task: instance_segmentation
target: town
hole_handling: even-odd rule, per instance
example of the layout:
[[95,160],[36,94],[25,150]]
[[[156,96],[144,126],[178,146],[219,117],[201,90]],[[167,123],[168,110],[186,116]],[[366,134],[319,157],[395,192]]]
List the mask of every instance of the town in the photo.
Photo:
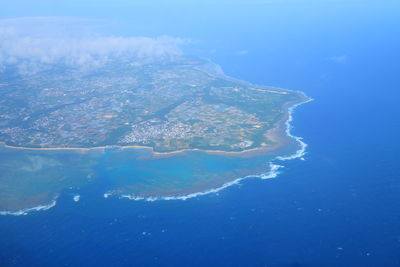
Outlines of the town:
[[180,57],[179,59],[140,63],[128,60],[124,62],[112,62],[93,71],[63,68],[56,68],[25,76],[12,76],[6,80],[0,80],[0,141],[14,146],[48,148],[55,147],[86,147],[140,145],[153,147],[157,151],[170,151],[191,148],[238,151],[273,142],[264,134],[281,119],[284,113],[283,107],[285,103],[298,100],[301,96],[295,92],[256,86],[233,80],[213,71],[216,67],[206,60],[195,58]]

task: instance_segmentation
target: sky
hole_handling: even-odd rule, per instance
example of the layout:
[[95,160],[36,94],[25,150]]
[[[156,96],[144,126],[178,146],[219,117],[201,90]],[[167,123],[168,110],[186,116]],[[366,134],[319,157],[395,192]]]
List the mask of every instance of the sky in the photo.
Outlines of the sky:
[[[381,1],[365,1],[353,0],[349,1],[337,0],[327,0],[323,1],[311,0],[270,0],[266,1],[254,0],[245,1],[241,0],[231,1],[176,1],[124,1],[120,0],[112,1],[101,0],[97,1],[88,0],[80,1],[26,1],[18,0],[12,1],[5,1],[0,12],[0,17],[5,18],[35,16],[67,16],[109,20],[116,22],[126,22],[130,27],[131,33],[152,35],[169,34],[177,34],[183,37],[195,31],[196,35],[224,34],[228,33],[235,34],[242,31],[242,27],[251,32],[266,29],[257,29],[255,23],[267,20],[269,24],[269,29],[279,30],[292,27],[300,27],[304,25],[312,25],[316,30],[323,25],[314,23],[322,21],[330,27],[338,26],[337,19],[345,20],[351,18],[357,18],[361,19],[367,17],[372,22],[376,19],[380,20],[383,14],[387,17],[393,17],[397,13],[395,8],[399,6],[398,1],[387,0]],[[248,25],[255,26],[249,29]]]
[[[377,1],[345,0],[278,0],[188,1],[178,0],[166,1],[88,0],[52,1],[48,0],[30,1],[24,0],[8,1],[0,0],[3,4],[0,10],[0,26],[5,19],[22,20],[29,18],[30,22],[36,17],[37,21],[56,20],[65,20],[69,23],[47,23],[46,27],[38,29],[41,37],[45,36],[47,40],[37,40],[35,50],[37,54],[32,53],[32,47],[26,50],[22,42],[17,42],[11,38],[7,45],[14,53],[26,57],[46,59],[42,52],[53,52],[48,58],[58,58],[62,55],[71,55],[71,47],[64,49],[60,48],[60,43],[74,44],[76,57],[69,58],[73,62],[84,62],[107,52],[113,54],[128,50],[134,54],[147,49],[152,53],[166,51],[174,53],[182,52],[207,57],[223,65],[227,73],[234,75],[240,75],[238,66],[258,65],[264,60],[266,76],[273,84],[288,86],[282,76],[286,73],[295,73],[297,69],[303,68],[303,75],[308,75],[306,65],[315,64],[316,59],[339,65],[350,64],[361,50],[371,51],[394,50],[397,45],[389,36],[400,36],[399,18],[400,2],[391,0]],[[26,29],[27,36],[31,38],[37,33],[25,24],[19,28]],[[326,76],[326,72],[322,71],[318,74],[311,74],[317,77]],[[150,50],[147,42],[150,42],[155,48]],[[47,49],[52,44],[58,48]],[[299,84],[292,74],[294,84]],[[90,52],[92,56],[81,56]],[[7,46],[3,38],[2,45]],[[255,73],[255,77],[260,77],[259,73]],[[137,42],[142,39],[142,46]],[[120,45],[115,45],[117,39]]]

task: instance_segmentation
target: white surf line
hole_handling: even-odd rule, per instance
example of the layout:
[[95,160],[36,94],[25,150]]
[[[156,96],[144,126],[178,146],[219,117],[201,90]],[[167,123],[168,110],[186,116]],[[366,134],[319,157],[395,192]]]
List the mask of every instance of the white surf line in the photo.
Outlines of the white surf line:
[[[219,187],[210,189],[205,191],[193,193],[188,195],[159,197],[155,196],[151,197],[146,197],[138,196],[131,194],[127,194],[119,195],[119,198],[124,198],[137,201],[141,200],[146,201],[171,200],[185,200],[213,193],[217,193],[222,190],[233,185],[239,184],[243,180],[249,178],[258,178],[265,179],[276,178],[280,172],[278,170],[285,166],[275,164],[269,161],[270,171],[264,174],[258,175],[251,175],[235,179],[235,180],[226,183]],[[308,100],[294,105],[290,107],[288,111],[289,115],[288,120],[285,122],[286,126],[286,134],[290,137],[294,139],[300,144],[300,148],[293,155],[285,156],[279,156],[274,159],[284,161],[293,159],[298,158],[302,158],[306,153],[307,144],[302,141],[302,137],[298,137],[291,134],[293,127],[291,123],[293,120],[293,114],[296,108],[301,105],[310,102],[315,99],[309,98]],[[109,191],[103,194],[104,198],[107,198],[117,194],[117,192]]]
[[275,159],[283,161],[290,160],[303,157],[306,153],[306,149],[308,145],[303,141],[302,142],[303,137],[294,136],[294,135],[290,133],[293,128],[292,124],[291,124],[293,120],[293,116],[295,109],[299,106],[312,101],[315,99],[310,98],[310,99],[304,102],[299,103],[290,107],[289,110],[289,117],[287,121],[285,122],[286,126],[286,135],[296,140],[300,145],[300,149],[297,150],[294,154],[286,156],[279,156],[275,158]]
[[[255,178],[268,179],[277,177],[280,168],[284,167],[280,165],[274,164],[270,162],[269,165],[271,170],[266,173],[258,175],[249,175],[244,177],[238,178],[230,182],[225,183],[221,186],[204,191],[193,193],[186,195],[170,196],[160,197],[156,196],[150,197],[144,197],[138,196],[131,194],[124,194],[119,196],[119,198],[125,198],[131,200],[137,200],[135,201],[142,200],[147,201],[170,200],[185,200],[196,197],[214,193],[218,193],[220,191],[233,185],[237,185],[243,180],[250,178]],[[106,193],[105,192],[104,197],[107,198],[115,194],[113,191],[110,191]]]
[[46,205],[40,205],[35,207],[23,209],[16,211],[0,211],[0,215],[11,215],[15,216],[28,215],[28,213],[35,211],[42,211],[47,210],[55,206],[57,202],[56,201],[58,197],[58,196],[48,204]]

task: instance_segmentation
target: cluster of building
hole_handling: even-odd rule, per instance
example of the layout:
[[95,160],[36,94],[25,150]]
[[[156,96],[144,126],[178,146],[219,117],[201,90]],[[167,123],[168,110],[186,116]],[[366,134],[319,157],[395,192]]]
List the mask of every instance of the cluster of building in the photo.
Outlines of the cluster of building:
[[[16,99],[20,99],[26,90],[17,84],[14,91],[0,101],[5,108],[0,118],[0,138],[7,142],[23,146],[72,146],[127,145],[152,145],[155,149],[170,150],[186,148],[211,148],[239,150],[253,146],[255,134],[265,130],[277,113],[274,109],[268,109],[267,105],[279,107],[283,101],[276,97],[285,96],[285,92],[253,88],[236,82],[209,74],[190,64],[173,65],[121,66],[104,70],[102,73],[82,74],[77,73],[64,77],[59,73],[53,73],[48,76],[44,74],[26,82],[29,93],[26,97],[26,104],[12,105]],[[264,114],[271,115],[272,119],[267,120]],[[247,109],[250,106],[263,108]],[[268,97],[275,94],[274,98]]]
[[146,122],[135,125],[133,125],[131,131],[122,138],[119,142],[121,144],[151,144],[163,142],[168,142],[168,140],[181,139],[187,139],[191,131],[190,126],[182,123],[160,122],[154,123],[154,119]]

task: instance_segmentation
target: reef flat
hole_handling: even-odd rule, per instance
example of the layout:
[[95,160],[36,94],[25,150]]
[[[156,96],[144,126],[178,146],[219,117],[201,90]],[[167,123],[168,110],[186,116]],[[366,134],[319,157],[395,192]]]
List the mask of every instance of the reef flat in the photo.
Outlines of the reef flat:
[[0,79],[0,189],[0,210],[4,210],[3,214],[23,214],[32,210],[42,210],[54,205],[58,195],[66,190],[74,190],[91,185],[98,179],[108,179],[108,187],[103,189],[106,197],[113,195],[133,199],[183,199],[222,189],[248,176],[274,177],[277,166],[268,162],[278,157],[287,158],[304,153],[304,143],[290,135],[289,130],[293,107],[310,100],[301,92],[255,85],[225,76],[217,65],[207,60],[193,57],[179,56],[172,58],[144,61],[129,59],[110,61],[94,70],[75,69],[60,65],[43,67],[40,71],[22,75],[10,68]]

